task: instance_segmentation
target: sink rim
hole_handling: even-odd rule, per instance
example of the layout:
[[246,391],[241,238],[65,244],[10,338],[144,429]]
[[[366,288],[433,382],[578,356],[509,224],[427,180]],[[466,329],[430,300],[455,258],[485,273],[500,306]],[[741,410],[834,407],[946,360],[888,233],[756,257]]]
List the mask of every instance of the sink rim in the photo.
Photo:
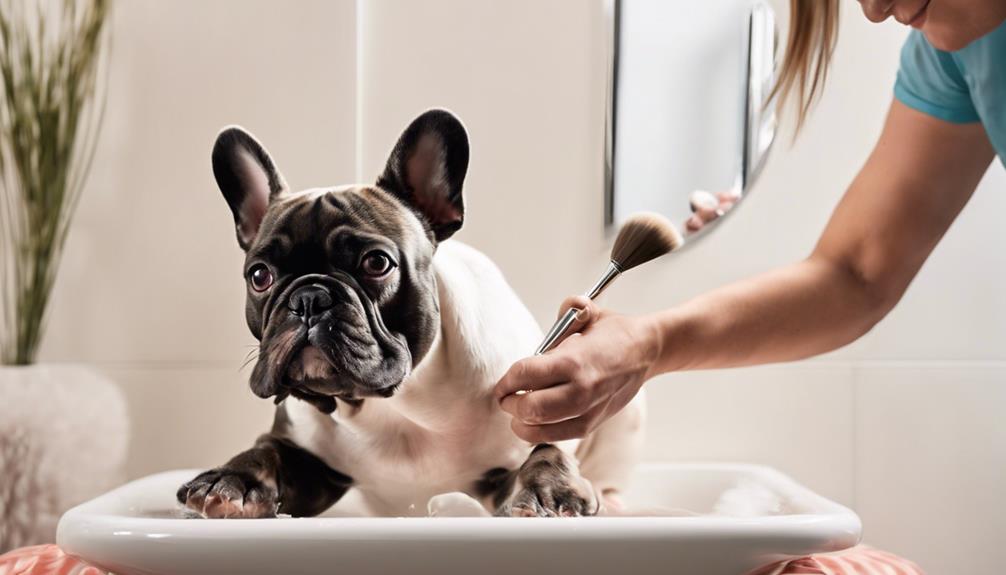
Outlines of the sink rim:
[[[135,501],[148,485],[180,484],[201,470],[175,470],[160,472],[134,480],[67,511],[59,521],[57,540],[60,544],[69,543],[70,529],[86,521],[90,530],[112,528],[120,534],[115,537],[146,536],[145,530],[155,530],[167,521],[182,529],[177,533],[161,533],[161,538],[174,537],[216,538],[240,535],[244,538],[264,529],[283,530],[271,535],[286,538],[317,538],[318,528],[353,528],[353,533],[341,532],[339,538],[388,538],[408,533],[410,537],[437,538],[452,535],[469,536],[472,527],[503,537],[560,537],[572,533],[578,538],[610,535],[606,530],[616,523],[619,532],[640,536],[660,534],[681,535],[696,531],[706,535],[725,533],[733,535],[758,534],[765,530],[786,532],[798,537],[811,526],[836,528],[858,538],[862,528],[858,515],[850,509],[816,493],[776,469],[760,464],[700,462],[674,463],[655,462],[640,464],[637,474],[659,474],[695,471],[738,472],[760,480],[788,498],[798,497],[808,512],[754,517],[707,515],[690,516],[628,515],[564,518],[429,517],[352,517],[324,516],[305,518],[214,520],[124,515],[108,510],[122,507],[123,502]],[[134,529],[125,529],[127,522]]]

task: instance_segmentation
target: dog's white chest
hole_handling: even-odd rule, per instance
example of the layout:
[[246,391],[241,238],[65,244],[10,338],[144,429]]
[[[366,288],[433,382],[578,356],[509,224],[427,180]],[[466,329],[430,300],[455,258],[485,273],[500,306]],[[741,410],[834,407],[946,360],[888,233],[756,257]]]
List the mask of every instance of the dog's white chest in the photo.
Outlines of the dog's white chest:
[[366,400],[355,412],[342,403],[332,416],[322,414],[309,404],[288,400],[287,410],[293,425],[290,432],[296,442],[314,453],[335,469],[350,476],[372,512],[379,515],[425,515],[428,499],[438,494],[460,490],[479,498],[478,484],[488,471],[499,468],[516,469],[526,458],[532,446],[514,436],[509,427],[509,418],[495,406],[491,393],[485,392],[444,402],[441,411],[432,419],[421,419],[416,412],[401,407],[416,408],[408,391],[402,397]]

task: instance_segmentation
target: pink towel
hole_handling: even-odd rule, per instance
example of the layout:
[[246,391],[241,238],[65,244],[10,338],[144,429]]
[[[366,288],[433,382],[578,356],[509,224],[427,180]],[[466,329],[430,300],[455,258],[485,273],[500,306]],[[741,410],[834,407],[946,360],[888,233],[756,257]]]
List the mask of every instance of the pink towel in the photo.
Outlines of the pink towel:
[[748,575],[926,575],[915,563],[898,556],[863,545],[859,545],[841,552],[813,555],[783,562],[764,567],[753,572]]
[[[748,575],[924,575],[923,571],[912,562],[895,555],[862,545],[837,553],[815,555],[787,561],[759,569]],[[55,545],[41,545],[12,551],[0,557],[0,575],[109,575],[105,572],[67,555]]]
[[17,549],[0,556],[0,575],[108,575],[106,572],[77,559],[67,555],[54,544],[48,544]]

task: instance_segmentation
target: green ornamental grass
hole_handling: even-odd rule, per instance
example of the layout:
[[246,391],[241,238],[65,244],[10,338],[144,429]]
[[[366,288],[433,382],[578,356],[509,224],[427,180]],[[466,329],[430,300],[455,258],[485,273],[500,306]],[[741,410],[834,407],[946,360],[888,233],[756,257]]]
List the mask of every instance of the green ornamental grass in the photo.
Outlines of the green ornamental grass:
[[70,224],[93,158],[104,108],[104,81],[99,82],[99,71],[109,43],[107,25],[110,0],[0,0],[0,72],[3,84],[0,94],[0,285],[0,363],[26,365],[34,361],[44,330],[46,310]]

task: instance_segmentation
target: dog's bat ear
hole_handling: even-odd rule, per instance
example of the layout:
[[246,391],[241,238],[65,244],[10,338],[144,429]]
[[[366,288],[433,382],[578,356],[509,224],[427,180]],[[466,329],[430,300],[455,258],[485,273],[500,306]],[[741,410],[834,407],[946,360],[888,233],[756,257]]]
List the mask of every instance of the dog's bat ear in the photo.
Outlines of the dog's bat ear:
[[231,126],[221,131],[216,140],[212,154],[213,172],[218,185],[233,214],[239,244],[246,251],[256,236],[270,202],[286,191],[286,184],[265,148],[249,133],[237,126]]
[[395,195],[420,215],[428,223],[438,242],[446,239],[462,227],[464,215],[462,189],[469,161],[469,145],[466,130],[458,119],[448,111],[435,109],[423,113],[406,128],[391,153],[384,171],[377,181],[377,186]]

